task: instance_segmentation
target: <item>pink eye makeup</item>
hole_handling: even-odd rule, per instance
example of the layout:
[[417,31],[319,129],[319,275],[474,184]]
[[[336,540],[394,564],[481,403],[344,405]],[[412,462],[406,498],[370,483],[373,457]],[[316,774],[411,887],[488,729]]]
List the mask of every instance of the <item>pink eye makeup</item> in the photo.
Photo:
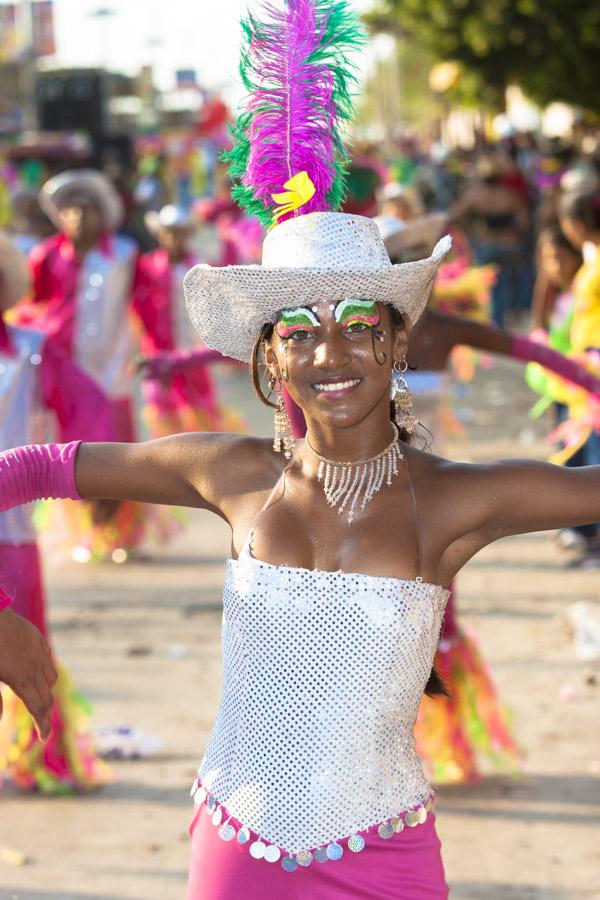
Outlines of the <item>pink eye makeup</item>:
[[348,327],[353,324],[360,323],[373,327],[377,326],[380,322],[381,317],[376,300],[347,299],[340,302],[335,309],[334,315],[337,322]]
[[307,308],[299,308],[282,311],[279,322],[277,324],[277,331],[280,338],[285,339],[290,337],[297,332],[315,332],[320,325],[319,320],[311,310]]

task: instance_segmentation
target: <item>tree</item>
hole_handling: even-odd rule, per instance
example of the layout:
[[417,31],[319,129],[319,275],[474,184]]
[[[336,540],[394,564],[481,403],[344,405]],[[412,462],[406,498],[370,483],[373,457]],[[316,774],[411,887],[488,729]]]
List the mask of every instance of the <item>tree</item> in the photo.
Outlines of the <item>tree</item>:
[[505,88],[512,83],[519,84],[528,95],[542,105],[560,100],[600,113],[600,5],[592,0],[426,0],[379,0],[379,6],[365,17],[374,30],[391,30],[417,41],[438,60],[456,60],[464,68],[468,89],[497,107],[502,107]]

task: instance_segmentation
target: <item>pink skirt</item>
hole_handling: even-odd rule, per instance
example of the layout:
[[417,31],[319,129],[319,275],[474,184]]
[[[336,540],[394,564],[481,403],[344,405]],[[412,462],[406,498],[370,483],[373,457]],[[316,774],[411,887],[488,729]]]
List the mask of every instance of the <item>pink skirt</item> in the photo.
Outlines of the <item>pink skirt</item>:
[[[320,863],[315,860],[309,867],[287,872],[282,869],[280,862],[270,863],[263,859],[257,860],[250,856],[247,844],[241,845],[235,840],[228,842],[221,840],[204,803],[197,810],[190,828],[192,841],[187,900],[447,900],[448,893],[441,856],[441,847],[435,828],[435,815],[431,813],[424,824],[407,829],[388,840],[382,839],[376,832],[362,833],[367,845],[360,853],[345,852],[340,860]],[[232,818],[231,822],[238,830],[241,824]]]

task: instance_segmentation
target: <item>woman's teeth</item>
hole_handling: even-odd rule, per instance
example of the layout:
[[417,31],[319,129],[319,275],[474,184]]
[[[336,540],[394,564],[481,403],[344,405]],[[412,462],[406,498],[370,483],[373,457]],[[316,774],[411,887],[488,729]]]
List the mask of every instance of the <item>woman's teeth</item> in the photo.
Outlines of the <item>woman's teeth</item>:
[[324,384],[320,383],[314,385],[315,390],[322,392],[333,392],[341,390],[348,389],[357,385],[360,383],[360,379],[352,379],[344,382],[328,383]]

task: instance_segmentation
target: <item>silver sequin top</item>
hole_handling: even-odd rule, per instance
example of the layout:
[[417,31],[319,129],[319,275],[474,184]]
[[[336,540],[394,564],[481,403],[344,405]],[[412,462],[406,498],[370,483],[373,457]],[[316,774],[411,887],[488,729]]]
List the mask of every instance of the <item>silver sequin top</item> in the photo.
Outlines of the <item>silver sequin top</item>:
[[224,591],[222,636],[224,660],[222,697],[217,719],[199,770],[200,780],[227,812],[270,842],[292,854],[351,835],[426,801],[431,792],[415,749],[413,730],[421,697],[430,673],[448,592],[440,586],[418,581],[268,565],[253,558],[246,544],[238,560],[229,560]]

